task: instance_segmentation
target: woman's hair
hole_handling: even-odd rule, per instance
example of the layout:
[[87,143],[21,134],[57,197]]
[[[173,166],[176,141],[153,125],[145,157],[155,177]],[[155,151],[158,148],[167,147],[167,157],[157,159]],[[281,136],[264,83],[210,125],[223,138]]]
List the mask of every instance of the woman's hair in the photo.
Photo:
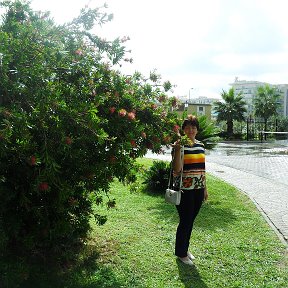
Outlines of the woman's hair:
[[182,125],[182,130],[184,130],[184,129],[187,125],[196,126],[198,131],[199,129],[199,122],[196,116],[192,115],[188,115],[186,119],[184,121]]

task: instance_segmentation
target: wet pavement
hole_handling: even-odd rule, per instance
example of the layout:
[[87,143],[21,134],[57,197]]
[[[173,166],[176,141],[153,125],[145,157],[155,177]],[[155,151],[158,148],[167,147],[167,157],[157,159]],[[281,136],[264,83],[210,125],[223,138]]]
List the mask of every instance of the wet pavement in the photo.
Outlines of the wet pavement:
[[[250,142],[220,143],[212,150],[206,152],[206,156],[207,172],[231,184],[247,194],[261,212],[269,224],[277,234],[282,242],[287,244],[288,238],[288,140],[271,143],[252,143]],[[164,155],[147,154],[146,157],[171,161],[171,156],[170,151],[166,150]]]
[[[207,162],[211,162],[233,168],[262,177],[269,179],[277,184],[278,183],[288,185],[288,145],[282,145],[286,142],[279,142],[282,144],[268,143],[220,143],[212,150],[206,152],[206,158]],[[286,194],[288,195],[288,190]]]

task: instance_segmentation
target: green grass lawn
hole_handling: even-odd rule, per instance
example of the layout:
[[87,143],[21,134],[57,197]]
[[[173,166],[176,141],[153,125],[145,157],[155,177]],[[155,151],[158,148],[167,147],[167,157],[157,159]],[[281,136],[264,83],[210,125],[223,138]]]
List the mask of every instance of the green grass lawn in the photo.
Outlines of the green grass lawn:
[[[164,202],[164,195],[153,195],[139,191],[131,192],[128,186],[124,186],[116,181],[112,184],[110,197],[115,198],[117,203],[115,208],[107,210],[106,206],[97,207],[98,212],[108,216],[108,221],[102,227],[95,224],[91,235],[91,239],[76,265],[63,269],[48,267],[47,272],[37,274],[37,269],[30,273],[29,279],[21,287],[77,287],[82,288],[103,287],[191,287],[195,288],[240,287],[279,288],[288,287],[287,250],[283,245],[247,196],[241,193],[236,189],[208,174],[208,182],[209,200],[203,206],[196,220],[191,241],[190,250],[196,257],[194,268],[179,262],[174,255],[175,233],[178,221],[178,216],[174,206]],[[153,161],[148,159],[141,159],[140,162],[147,168]]]

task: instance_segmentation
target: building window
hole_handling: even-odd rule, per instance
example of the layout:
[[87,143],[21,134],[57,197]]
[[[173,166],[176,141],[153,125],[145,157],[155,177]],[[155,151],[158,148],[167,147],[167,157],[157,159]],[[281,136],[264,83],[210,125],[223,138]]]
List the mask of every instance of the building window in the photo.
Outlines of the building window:
[[200,115],[204,115],[205,114],[205,110],[203,106],[198,106],[197,109],[197,114]]

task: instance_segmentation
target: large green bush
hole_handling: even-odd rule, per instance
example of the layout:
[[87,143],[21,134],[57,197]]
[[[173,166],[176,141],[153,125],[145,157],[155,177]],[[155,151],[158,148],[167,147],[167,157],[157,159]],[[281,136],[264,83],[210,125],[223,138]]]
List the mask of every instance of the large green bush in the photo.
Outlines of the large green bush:
[[[111,17],[98,9],[92,10],[88,8],[82,10],[80,16],[71,22],[61,26],[57,25],[49,18],[49,14],[32,11],[26,1],[1,1],[6,11],[0,26],[0,201],[0,243],[2,249],[16,246],[25,251],[62,247],[85,238],[90,229],[89,222],[92,215],[101,224],[105,219],[97,213],[97,204],[103,202],[102,195],[108,193],[110,184],[114,177],[126,182],[134,181],[137,167],[134,159],[146,154],[148,148],[158,153],[163,145],[171,142],[177,135],[172,129],[177,121],[175,114],[171,113],[171,105],[177,105],[175,98],[168,98],[165,94],[172,85],[168,82],[164,83],[163,88],[159,87],[159,77],[153,72],[148,79],[136,72],[132,77],[121,74],[114,66],[124,61],[125,51],[124,43],[127,39],[119,39],[109,42],[90,33],[95,23],[106,23]],[[108,207],[116,205],[112,199],[107,202]]]

